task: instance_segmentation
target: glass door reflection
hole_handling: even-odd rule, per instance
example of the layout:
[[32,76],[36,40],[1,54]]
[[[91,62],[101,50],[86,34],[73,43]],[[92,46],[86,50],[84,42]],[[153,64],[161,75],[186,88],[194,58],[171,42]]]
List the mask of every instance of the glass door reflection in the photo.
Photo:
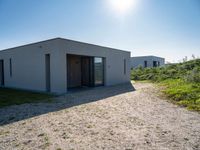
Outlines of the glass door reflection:
[[104,61],[102,57],[95,57],[94,60],[94,72],[95,86],[103,85],[104,83]]

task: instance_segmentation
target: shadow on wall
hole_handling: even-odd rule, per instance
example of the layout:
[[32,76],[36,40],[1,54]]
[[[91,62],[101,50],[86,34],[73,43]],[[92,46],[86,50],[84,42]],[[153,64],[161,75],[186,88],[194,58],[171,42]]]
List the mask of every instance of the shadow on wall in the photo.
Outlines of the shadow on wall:
[[43,103],[29,104],[17,105],[4,108],[0,109],[0,126],[16,122],[22,120],[37,116],[51,112],[60,111],[58,110],[66,109],[71,107],[80,105],[97,101],[114,96],[115,96],[129,92],[135,91],[135,89],[131,83],[126,83],[128,84],[123,84],[114,86],[104,87],[99,87],[82,91],[78,91],[67,94],[54,99],[56,100],[55,101],[51,103]]

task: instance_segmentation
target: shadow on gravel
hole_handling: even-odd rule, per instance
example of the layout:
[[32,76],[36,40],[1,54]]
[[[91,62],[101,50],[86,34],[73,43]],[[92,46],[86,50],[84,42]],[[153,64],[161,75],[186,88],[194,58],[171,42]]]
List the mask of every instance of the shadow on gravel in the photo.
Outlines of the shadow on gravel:
[[42,103],[28,104],[18,105],[7,107],[0,109],[0,126],[8,124],[22,120],[37,116],[51,112],[53,112],[68,108],[75,106],[93,102],[97,101],[114,96],[115,96],[129,92],[131,92],[135,91],[135,89],[131,83],[126,83],[128,84],[122,84],[114,86],[104,87],[98,87],[90,89],[78,91],[70,92],[67,94],[54,99],[52,103]]

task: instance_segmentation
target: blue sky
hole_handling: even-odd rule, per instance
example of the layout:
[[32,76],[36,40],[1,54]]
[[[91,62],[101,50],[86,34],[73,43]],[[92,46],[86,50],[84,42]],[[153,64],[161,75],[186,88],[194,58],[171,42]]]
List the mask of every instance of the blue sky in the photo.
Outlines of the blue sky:
[[132,0],[137,2],[124,16],[113,9],[108,0],[0,0],[0,49],[4,49],[29,43],[56,37],[61,37],[111,47],[127,50],[132,52],[132,56],[147,55],[156,55],[165,57],[167,61],[175,62],[180,60],[186,56],[191,57],[192,53],[200,57],[200,0]]

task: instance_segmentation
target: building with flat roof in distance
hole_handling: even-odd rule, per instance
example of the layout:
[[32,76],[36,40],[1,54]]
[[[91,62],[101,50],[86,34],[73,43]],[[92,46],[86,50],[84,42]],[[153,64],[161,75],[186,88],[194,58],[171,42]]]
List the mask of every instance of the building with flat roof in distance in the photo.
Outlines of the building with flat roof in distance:
[[140,56],[136,57],[131,57],[131,68],[136,68],[141,67],[146,68],[157,67],[164,66],[165,64],[165,59],[161,57],[153,56]]
[[106,86],[130,82],[130,52],[115,49],[71,40],[60,38],[53,39],[17,47],[4,50],[0,51],[0,87],[7,87],[31,90],[44,92],[59,93],[66,93],[70,89],[80,87],[85,87]]

